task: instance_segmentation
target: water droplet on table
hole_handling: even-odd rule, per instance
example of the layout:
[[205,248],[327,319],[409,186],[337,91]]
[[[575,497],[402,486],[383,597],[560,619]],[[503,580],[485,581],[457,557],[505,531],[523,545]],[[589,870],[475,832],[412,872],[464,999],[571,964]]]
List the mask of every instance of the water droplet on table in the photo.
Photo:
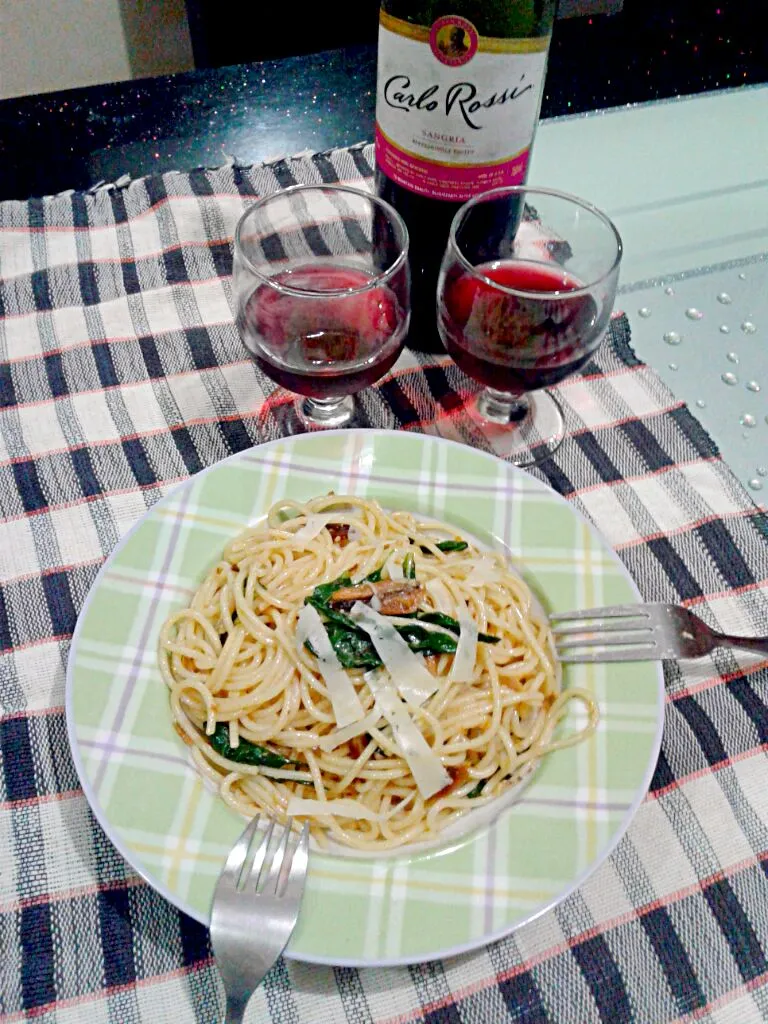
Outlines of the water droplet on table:
[[739,364],[739,357],[737,353],[733,351],[731,351],[726,354],[726,359],[730,362],[735,364]]
[[666,295],[670,296],[674,295],[674,289],[670,286],[666,286],[668,287],[665,287],[664,291]]
[[668,365],[670,370],[674,371],[678,370],[678,364],[674,362],[670,362]]
[[701,311],[694,307],[690,307],[684,312],[687,318],[694,321],[702,319],[704,314]]
[[756,333],[757,329],[756,325],[752,322],[746,319],[741,325],[741,329],[743,333],[748,334],[752,334]]
[[679,345],[682,341],[682,336],[678,332],[674,331],[670,331],[663,334],[663,339],[666,343],[670,345]]
[[768,468],[764,466],[757,466],[757,473],[761,476],[768,476]]
[[706,402],[702,399],[697,399],[695,403],[697,407],[702,409],[706,407]]
[[721,375],[721,380],[726,384],[732,386],[738,384],[738,379],[735,374],[730,372],[726,372]]
[[758,491],[763,488],[763,482],[758,478],[753,478],[749,480],[749,487],[753,490]]
[[740,424],[745,427],[753,428],[757,426],[757,422],[754,416],[748,413],[744,413],[740,418]]
[[744,273],[739,273],[738,278],[743,281],[746,280],[746,274]]
[[757,381],[751,380],[745,384],[746,389],[752,392],[758,393],[761,390],[760,385]]
[[729,305],[732,303],[732,299],[730,295],[726,292],[722,292],[717,295],[717,301],[724,305]]
[[646,307],[641,307],[638,311],[638,315],[642,318],[648,318],[651,316],[651,312],[650,308]]
[[719,329],[720,333],[725,334],[726,334],[730,333],[730,327],[724,324],[719,327]]

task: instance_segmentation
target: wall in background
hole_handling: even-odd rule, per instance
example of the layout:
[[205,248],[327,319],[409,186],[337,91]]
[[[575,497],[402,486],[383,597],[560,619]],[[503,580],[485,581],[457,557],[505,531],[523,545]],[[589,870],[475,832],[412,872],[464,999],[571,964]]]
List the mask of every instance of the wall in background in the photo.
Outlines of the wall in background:
[[184,0],[0,0],[0,98],[10,97],[188,70],[194,67]]

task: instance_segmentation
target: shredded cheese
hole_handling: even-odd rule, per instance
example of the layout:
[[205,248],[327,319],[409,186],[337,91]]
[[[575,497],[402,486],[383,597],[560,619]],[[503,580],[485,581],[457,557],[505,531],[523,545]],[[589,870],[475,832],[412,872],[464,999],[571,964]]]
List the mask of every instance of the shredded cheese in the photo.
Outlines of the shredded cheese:
[[365,678],[374,697],[376,707],[391,727],[394,740],[411,771],[422,798],[426,800],[451,784],[452,780],[437,754],[433,751],[409,714],[406,706],[400,698],[393,683],[384,672],[367,672]]
[[337,725],[342,728],[362,719],[365,713],[351,679],[342,667],[332,646],[318,611],[311,605],[304,605],[298,617],[296,635],[299,648],[308,640],[317,657],[319,668],[327,687]]
[[439,682],[427,669],[422,658],[410,650],[406,642],[397,632],[388,619],[360,602],[356,602],[351,611],[351,616],[370,637],[374,647],[391,677],[397,681],[397,686],[402,696],[412,704],[422,705],[437,688]]

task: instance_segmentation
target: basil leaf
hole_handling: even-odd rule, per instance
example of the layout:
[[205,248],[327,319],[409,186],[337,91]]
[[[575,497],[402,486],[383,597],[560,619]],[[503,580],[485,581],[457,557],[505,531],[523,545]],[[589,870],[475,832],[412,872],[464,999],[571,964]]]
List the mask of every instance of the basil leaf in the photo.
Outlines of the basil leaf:
[[[458,621],[445,613],[437,612],[424,612],[420,611],[416,613],[416,618],[420,620],[444,627],[459,635],[460,631],[460,625]],[[496,637],[486,633],[478,632],[478,642],[493,644],[500,642],[501,637]]]
[[381,580],[383,569],[383,565],[378,568],[365,577],[365,581],[369,582],[374,583],[380,582]]
[[[333,622],[328,622],[326,626],[327,635],[342,667],[346,669],[361,668],[365,669],[378,667],[382,664],[381,660],[367,634],[362,634],[357,631],[353,632]],[[312,651],[311,647],[307,642],[307,647]]]
[[[467,550],[469,542],[457,540],[445,540],[439,542],[435,545],[440,551],[445,553],[450,552]],[[431,549],[421,544],[421,552],[428,555],[432,553]]]
[[317,601],[324,605],[328,603],[329,599],[335,591],[348,586],[352,586],[352,579],[348,576],[343,576],[331,582],[319,585],[315,588],[311,595],[305,599],[305,603],[313,603],[317,606]]
[[213,748],[221,757],[238,764],[276,768],[299,764],[299,763],[265,747],[250,742],[241,738],[238,747],[230,747],[228,724],[219,722],[216,726],[214,734],[210,738],[210,743]]
[[312,605],[330,621],[353,632],[364,635],[364,632],[349,615],[317,599],[312,595],[306,599],[306,603]]
[[416,574],[415,559],[412,552],[408,552],[405,557],[402,564],[403,575],[405,579],[416,580]]
[[469,799],[473,799],[480,796],[488,780],[487,778],[482,778],[478,782],[465,796]]

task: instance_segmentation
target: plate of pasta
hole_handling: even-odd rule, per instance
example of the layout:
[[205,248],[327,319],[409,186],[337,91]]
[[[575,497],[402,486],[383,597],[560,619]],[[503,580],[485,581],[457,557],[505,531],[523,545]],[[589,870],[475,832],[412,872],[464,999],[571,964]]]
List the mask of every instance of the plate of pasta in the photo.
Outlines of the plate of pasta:
[[106,833],[134,868],[174,905],[206,924],[215,879],[245,820],[261,810],[309,822],[313,855],[304,903],[287,955],[312,962],[362,966],[409,963],[461,953],[502,936],[556,904],[592,873],[618,843],[647,790],[660,748],[664,683],[657,663],[560,666],[553,645],[546,612],[639,600],[622,563],[574,508],[534,477],[485,453],[443,439],[401,432],[340,431],[309,434],[265,444],[226,459],[179,486],[145,514],[104,564],[80,616],[69,660],[66,703],[70,741],[85,793]]

